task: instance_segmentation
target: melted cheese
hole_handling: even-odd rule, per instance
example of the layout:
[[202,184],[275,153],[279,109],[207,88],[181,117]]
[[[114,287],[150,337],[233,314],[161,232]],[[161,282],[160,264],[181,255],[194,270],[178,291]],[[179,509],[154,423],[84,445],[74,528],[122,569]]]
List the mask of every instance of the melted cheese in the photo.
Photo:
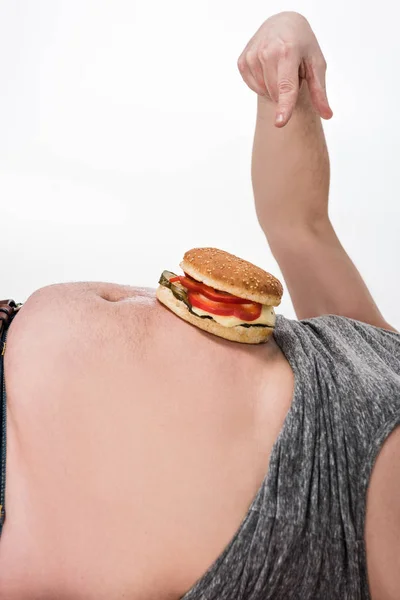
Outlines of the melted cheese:
[[262,311],[260,317],[252,321],[245,321],[241,320],[234,316],[226,316],[216,315],[205,311],[196,307],[192,306],[192,311],[196,314],[200,316],[209,316],[213,318],[216,322],[226,327],[233,327],[244,324],[251,325],[257,324],[261,324],[268,325],[274,327],[276,318],[273,306],[262,305]]

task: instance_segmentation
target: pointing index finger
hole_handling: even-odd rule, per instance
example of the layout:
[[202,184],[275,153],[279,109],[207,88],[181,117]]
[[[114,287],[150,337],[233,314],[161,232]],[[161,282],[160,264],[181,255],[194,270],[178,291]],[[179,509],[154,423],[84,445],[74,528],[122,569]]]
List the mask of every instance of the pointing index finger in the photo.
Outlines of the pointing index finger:
[[297,102],[299,93],[299,61],[291,59],[283,59],[279,61],[277,72],[278,106],[275,124],[279,127],[285,126],[290,119]]

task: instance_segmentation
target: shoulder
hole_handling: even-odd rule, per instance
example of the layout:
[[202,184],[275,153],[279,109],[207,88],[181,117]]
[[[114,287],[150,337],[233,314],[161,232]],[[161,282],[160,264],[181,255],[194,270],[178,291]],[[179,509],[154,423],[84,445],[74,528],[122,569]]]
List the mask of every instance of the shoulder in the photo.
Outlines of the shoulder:
[[366,323],[347,317],[336,315],[324,315],[298,321],[287,319],[279,314],[277,321],[276,334],[282,333],[289,336],[313,340],[319,339],[324,342],[342,346],[345,345],[361,348],[369,345],[376,348],[381,347],[391,351],[398,356],[400,356],[400,334],[394,329],[389,326],[379,326]]
[[317,328],[328,329],[339,334],[342,332],[351,332],[355,335],[360,334],[368,335],[372,337],[384,339],[396,339],[400,342],[400,334],[394,328],[384,321],[374,324],[365,322],[345,316],[329,314],[300,321],[304,325]]

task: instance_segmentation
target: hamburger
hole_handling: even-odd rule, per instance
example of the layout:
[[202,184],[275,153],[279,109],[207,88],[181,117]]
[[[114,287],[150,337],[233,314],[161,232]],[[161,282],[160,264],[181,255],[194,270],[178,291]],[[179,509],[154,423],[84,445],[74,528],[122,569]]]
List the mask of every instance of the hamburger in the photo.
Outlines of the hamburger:
[[179,276],[170,271],[164,271],[160,278],[156,294],[159,301],[179,317],[205,331],[229,340],[243,343],[254,344],[265,342],[273,333],[276,319],[274,307],[279,305],[283,292],[282,284],[273,276],[253,264],[224,251],[213,248],[195,248],[186,252],[180,265],[184,274]]

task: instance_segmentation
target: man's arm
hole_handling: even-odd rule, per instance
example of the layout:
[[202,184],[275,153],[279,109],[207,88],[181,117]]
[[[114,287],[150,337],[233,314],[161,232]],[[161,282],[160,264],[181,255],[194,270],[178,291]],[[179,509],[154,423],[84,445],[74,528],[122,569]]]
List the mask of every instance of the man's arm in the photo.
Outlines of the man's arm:
[[282,272],[297,315],[301,319],[326,314],[342,315],[381,327],[389,327],[381,314],[358,271],[345,251],[336,235],[328,216],[329,170],[329,159],[320,117],[315,112],[311,104],[307,87],[304,82],[298,103],[288,124],[282,129],[276,128],[273,123],[276,109],[270,101],[259,97],[252,163],[252,179],[257,213],[259,221]]
[[326,97],[325,84],[326,64],[318,43],[306,19],[296,13],[282,13],[267,20],[250,41],[238,61],[239,69],[248,86],[258,94],[258,108],[252,160],[252,178],[256,209],[259,221],[282,272],[298,318],[302,319],[327,314],[342,315],[381,327],[391,329],[381,314],[359,273],[342,246],[329,220],[328,205],[330,171],[328,153],[320,117],[330,118],[332,114]]

